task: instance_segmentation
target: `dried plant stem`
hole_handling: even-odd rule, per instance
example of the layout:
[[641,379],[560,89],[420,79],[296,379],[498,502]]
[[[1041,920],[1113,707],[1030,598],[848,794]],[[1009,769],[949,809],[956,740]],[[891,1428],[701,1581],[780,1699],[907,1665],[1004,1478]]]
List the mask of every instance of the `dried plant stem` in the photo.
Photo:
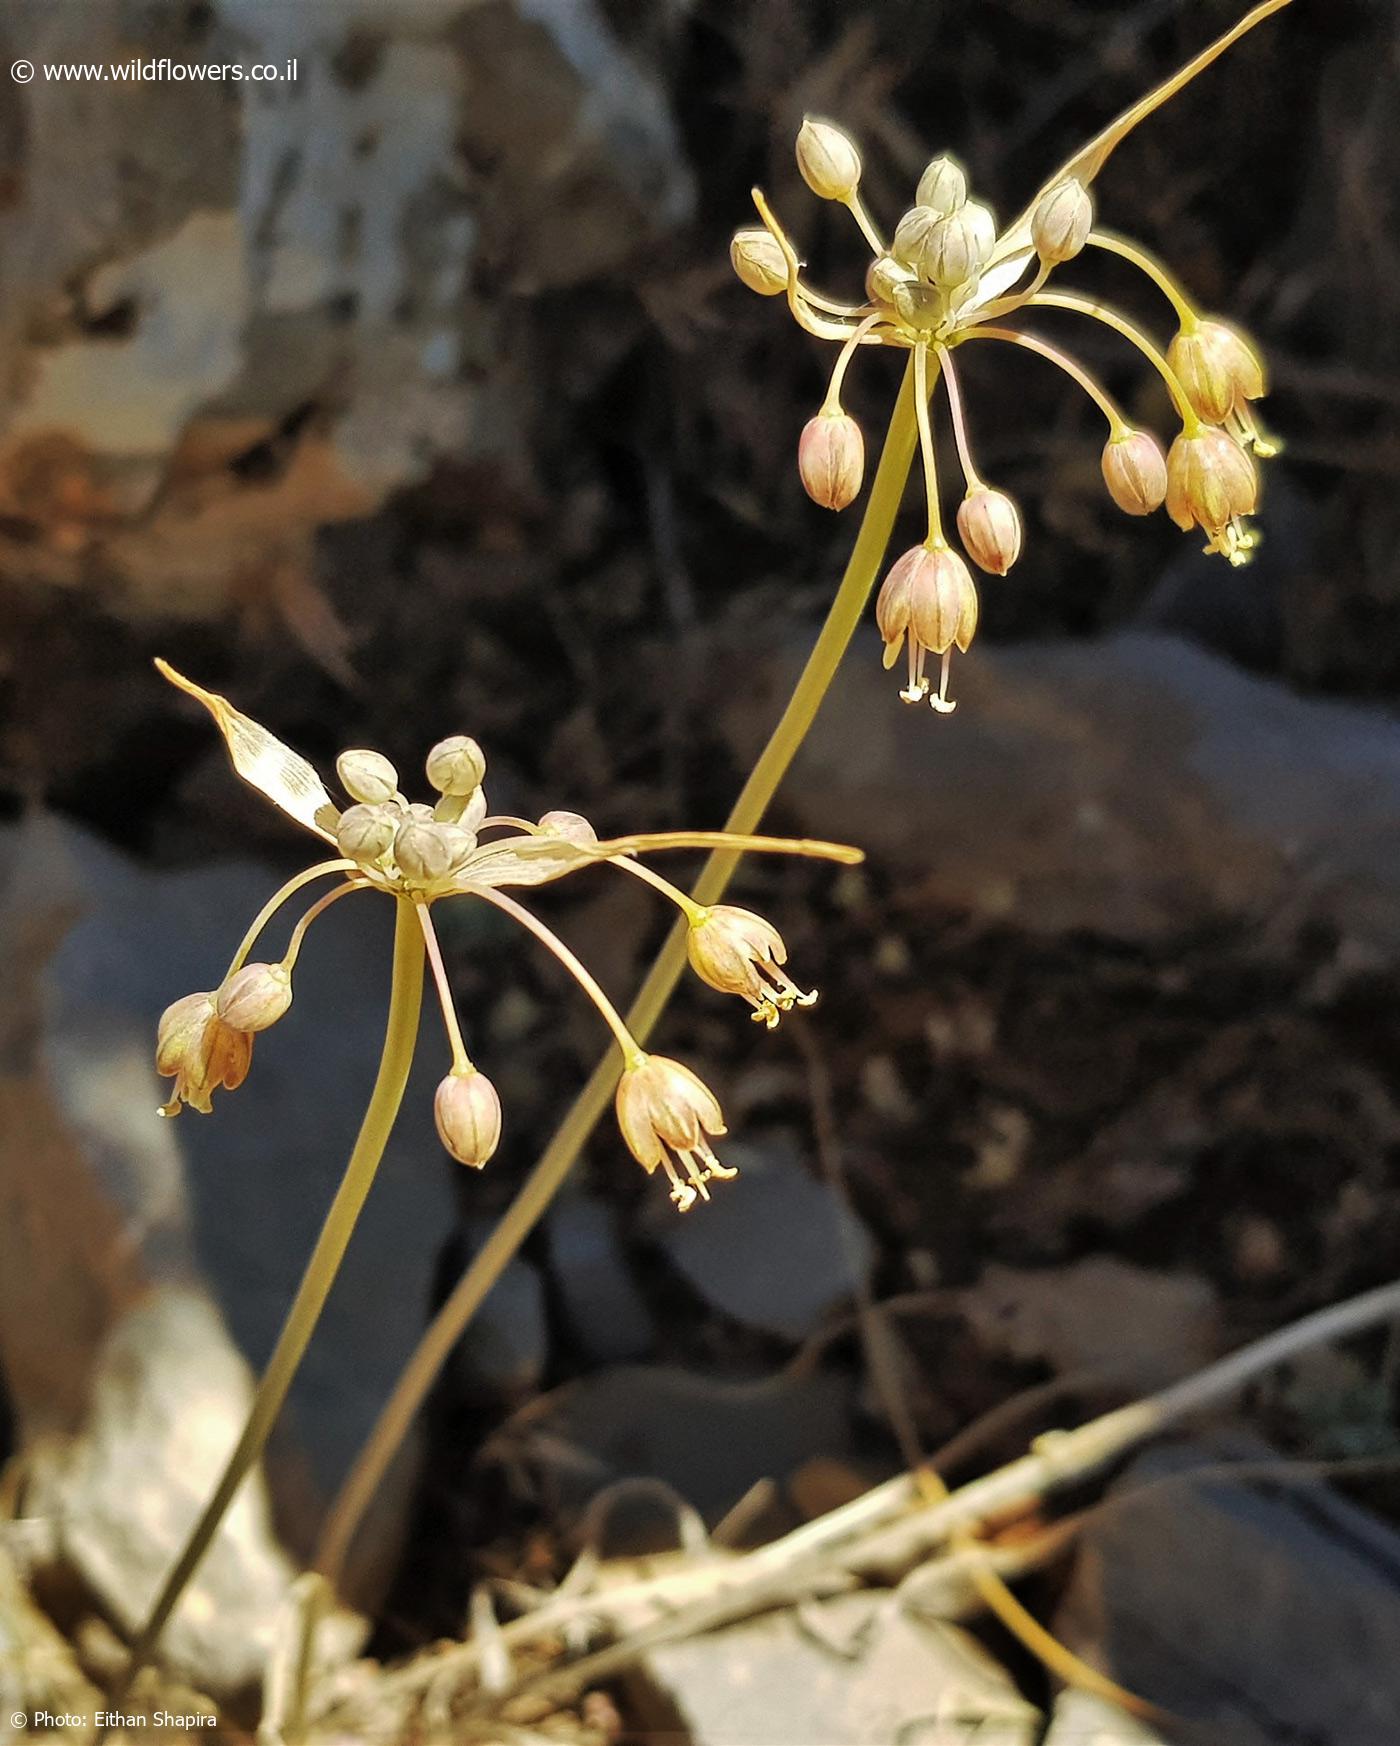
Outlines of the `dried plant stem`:
[[118,1708],[140,1670],[150,1661],[158,1640],[184,1590],[209,1547],[238,1488],[258,1458],[282,1406],[334,1282],[381,1159],[403,1095],[417,1038],[423,979],[423,942],[411,901],[397,900],[392,981],[385,1040],[377,1078],[355,1145],[271,1357],[257,1387],[245,1427],[214,1490],[140,1632],[113,1698]]
[[[620,1069],[612,1051],[601,1060],[515,1198],[434,1319],[405,1368],[330,1510],[313,1566],[334,1584],[364,1511],[440,1370],[477,1308],[545,1210],[610,1101]],[[781,718],[749,776],[725,825],[728,830],[749,834],[758,825],[813,722],[867,604],[899,509],[917,443],[912,364],[906,371],[857,538],[837,595]],[[643,1044],[659,1018],[685,966],[686,919],[675,925],[626,1016],[629,1029]],[[712,851],[691,895],[702,906],[719,901],[741,856],[733,849]]]

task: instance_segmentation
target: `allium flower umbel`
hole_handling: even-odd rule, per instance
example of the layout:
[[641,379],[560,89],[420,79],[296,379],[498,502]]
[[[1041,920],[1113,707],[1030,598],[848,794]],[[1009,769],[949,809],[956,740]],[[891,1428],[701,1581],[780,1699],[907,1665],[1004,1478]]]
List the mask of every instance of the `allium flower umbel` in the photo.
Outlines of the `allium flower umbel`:
[[[726,1131],[716,1098],[687,1067],[645,1052],[580,958],[504,888],[539,886],[601,864],[616,867],[658,890],[679,908],[689,927],[691,964],[711,987],[742,996],[771,1027],[788,1008],[813,1002],[783,971],[787,951],[779,933],[759,915],[727,905],[702,906],[634,857],[655,850],[718,846],[855,863],[860,851],[829,843],[701,831],[648,834],[601,840],[587,819],[568,811],[548,811],[538,823],[490,813],[482,785],[487,763],[478,743],[463,735],[443,740],[427,754],[426,776],[437,797],[430,803],[407,800],[393,764],[377,752],[354,748],[337,758],[337,774],[352,803],[341,809],[310,764],[233,706],[158,662],[165,677],[204,705],[219,726],[236,772],[299,824],[332,847],[333,855],[289,880],[255,918],[219,988],[175,1000],[158,1022],[156,1070],[175,1082],[163,1115],[176,1116],[184,1105],[210,1114],[212,1092],[240,1086],[249,1071],[255,1034],[270,1028],[291,1006],[294,967],[308,928],[327,907],[354,891],[373,891],[413,905],[440,1002],[451,1064],[434,1097],[434,1120],[445,1148],[464,1165],[482,1168],[498,1147],[503,1122],[497,1089],[468,1056],[430,911],[433,904],[450,898],[475,898],[499,909],[548,948],[590,996],[617,1040],[624,1066],[616,1104],[623,1137],[649,1173],[662,1164],[681,1210],[708,1196],[707,1182],[737,1174],[715,1159],[708,1138]],[[281,960],[250,962],[254,945],[283,902],[314,881],[332,876],[336,881],[296,922]]]
[[[817,292],[802,278],[798,254],[759,190],[753,196],[763,227],[738,232],[730,254],[741,281],[765,296],[785,295],[791,314],[807,332],[841,345],[824,402],[801,436],[798,471],[809,494],[826,508],[843,509],[860,491],[864,444],[840,400],[845,372],[859,348],[884,346],[911,352],[928,515],[926,544],[898,560],[880,597],[888,660],[908,633],[912,669],[903,697],[947,711],[947,655],[966,648],[976,622],[976,590],[951,567],[942,525],[929,398],[941,378],[946,387],[953,436],[966,490],[958,531],[979,568],[1004,575],[1021,550],[1020,516],[1008,495],[988,487],[975,470],[952,353],[968,342],[990,340],[1015,346],[1058,366],[1089,395],[1109,424],[1102,469],[1111,499],[1130,515],[1150,514],[1164,504],[1182,528],[1201,527],[1209,550],[1246,563],[1258,538],[1247,525],[1259,491],[1254,463],[1278,452],[1256,423],[1251,405],[1265,393],[1264,367],[1249,340],[1227,321],[1203,315],[1165,266],[1128,239],[1096,227],[1091,185],[1120,140],[1248,31],[1289,0],[1263,0],[1233,28],[1110,125],[1044,183],[1018,218],[1000,228],[988,207],[971,196],[965,169],[946,153],[930,161],[887,242],[861,196],[862,160],[853,140],[831,122],[808,118],[797,139],[798,168],[812,192],[848,208],[872,252],[861,300],[840,302]],[[1161,378],[1180,428],[1167,461],[1155,436],[1131,426],[1105,389],[1059,344],[1008,321],[1027,310],[1067,312],[1105,324],[1135,348]],[[1092,249],[1118,255],[1142,271],[1172,306],[1176,334],[1164,348],[1123,315],[1092,295],[1046,288],[1053,272]],[[927,651],[944,657],[943,681],[933,694],[921,676]],[[941,559],[936,568],[917,556]]]

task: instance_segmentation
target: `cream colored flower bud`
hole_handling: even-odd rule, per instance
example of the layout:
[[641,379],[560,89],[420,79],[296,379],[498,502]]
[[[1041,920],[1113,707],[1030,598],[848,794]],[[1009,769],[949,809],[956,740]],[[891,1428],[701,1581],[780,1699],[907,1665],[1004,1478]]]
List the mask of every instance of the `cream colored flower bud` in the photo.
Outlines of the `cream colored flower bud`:
[[1168,348],[1167,358],[1196,414],[1212,423],[1221,423],[1244,402],[1261,397],[1266,388],[1262,362],[1247,342],[1232,326],[1215,319],[1202,319],[1191,328],[1178,331]]
[[253,1037],[228,1025],[216,1014],[214,993],[204,992],[184,997],[165,1010],[157,1029],[156,1069],[160,1075],[175,1078],[171,1100],[161,1108],[160,1114],[172,1118],[187,1104],[203,1114],[212,1113],[212,1092],[222,1087],[233,1091],[245,1080],[251,1061]]
[[381,754],[372,750],[352,749],[341,753],[336,761],[337,773],[343,786],[355,801],[371,804],[392,802],[398,789],[398,777],[394,765]]
[[735,233],[730,246],[730,257],[735,273],[748,288],[763,296],[783,295],[788,287],[788,264],[781,246],[766,228],[743,228]]
[[474,1067],[463,1072],[455,1071],[444,1078],[437,1087],[434,1100],[434,1116],[438,1134],[444,1147],[454,1159],[473,1168],[482,1168],[495,1153],[501,1136],[502,1112],[498,1094],[492,1082]]
[[901,287],[906,287],[916,281],[912,270],[890,255],[882,255],[874,260],[867,270],[865,284],[867,296],[871,301],[892,305],[895,299],[895,293]]
[[1119,508],[1130,515],[1147,515],[1161,507],[1167,492],[1167,462],[1160,445],[1151,433],[1141,429],[1129,431],[1126,435],[1110,438],[1102,453],[1102,471],[1109,493]]
[[794,1005],[808,1006],[816,1002],[816,991],[803,992],[783,969],[788,954],[777,928],[758,915],[740,907],[722,904],[708,907],[691,925],[687,941],[688,960],[698,976],[710,986],[722,992],[740,995],[754,1007],[753,1018],[774,1028],[782,1014]]
[[947,289],[958,286],[978,273],[991,255],[996,239],[995,222],[989,208],[969,200],[947,217],[940,220],[930,228],[918,261],[914,263],[921,279]]
[[838,126],[808,117],[804,121],[796,142],[796,160],[804,180],[812,191],[823,199],[847,201],[853,198],[859,186],[862,166],[859,153],[853,141]]
[[1071,177],[1053,185],[1039,200],[1032,215],[1031,231],[1033,244],[1042,261],[1050,265],[1060,264],[1077,256],[1084,247],[1093,225],[1094,213],[1092,198],[1082,183]]
[[444,795],[468,796],[482,784],[486,768],[486,759],[478,743],[470,736],[458,735],[441,741],[432,748],[426,759],[426,775],[431,786]]
[[864,467],[864,444],[860,428],[854,419],[842,412],[830,413],[823,411],[807,422],[801,434],[798,449],[798,469],[805,490],[815,503],[838,512],[850,505],[861,489]]
[[374,805],[361,803],[347,809],[341,816],[336,827],[337,846],[346,857],[365,864],[376,862],[391,849],[403,816],[396,806],[385,804]]
[[1215,426],[1205,426],[1192,437],[1183,432],[1175,439],[1167,456],[1167,513],[1185,531],[1198,524],[1209,537],[1209,549],[1222,552],[1234,563],[1245,562],[1254,537],[1242,526],[1243,518],[1253,513],[1257,504],[1257,475],[1250,457],[1227,433]]
[[937,215],[946,217],[963,204],[967,197],[967,179],[964,171],[954,158],[945,154],[935,158],[928,164],[918,182],[916,193],[917,206],[932,209]]
[[226,979],[217,994],[216,1006],[219,1017],[236,1030],[248,1033],[261,1032],[279,1020],[289,1008],[293,999],[291,973],[283,964],[251,963],[243,966]]
[[966,495],[957,512],[957,527],[967,551],[980,568],[990,573],[1005,575],[1019,556],[1022,542],[1022,523],[1015,503],[1007,493],[985,486],[978,486]]
[[[635,1158],[650,1174],[661,1165],[671,1182],[671,1200],[684,1212],[699,1198],[709,1200],[708,1181],[732,1178],[738,1170],[720,1165],[706,1137],[727,1132],[719,1104],[713,1094],[691,1070],[671,1058],[640,1053],[620,1078],[614,1106],[622,1136]],[[684,1179],[676,1168],[678,1163],[685,1168]]]
[[917,205],[904,213],[897,225],[890,246],[889,254],[896,264],[904,266],[910,273],[918,274],[931,230],[945,217],[932,207]]
[[393,853],[400,872],[411,884],[428,888],[446,881],[473,851],[476,839],[472,833],[452,824],[411,818],[400,826],[394,841]]
[[553,810],[543,815],[539,821],[539,829],[543,832],[561,837],[581,847],[594,847],[598,841],[597,831],[588,820],[581,815],[565,810]]

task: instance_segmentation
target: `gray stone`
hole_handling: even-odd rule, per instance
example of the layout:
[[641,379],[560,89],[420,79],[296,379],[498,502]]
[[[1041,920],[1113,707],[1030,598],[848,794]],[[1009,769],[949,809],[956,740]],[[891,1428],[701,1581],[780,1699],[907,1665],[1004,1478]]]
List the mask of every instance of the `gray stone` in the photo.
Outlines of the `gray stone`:
[[647,1651],[632,1683],[646,1723],[654,1731],[677,1727],[694,1746],[967,1746],[1032,1746],[1039,1733],[1039,1714],[974,1638],[956,1626],[909,1616],[891,1595],[854,1594],[796,1611],[769,1614],[725,1629]]
[[[467,1399],[518,1397],[531,1392],[540,1382],[548,1357],[548,1329],[544,1286],[538,1269],[518,1256],[510,1261],[482,1302],[455,1351],[453,1367],[458,1385]],[[486,1222],[471,1222],[466,1233],[473,1252],[484,1242],[492,1227]]]
[[[800,829],[861,844],[884,867],[916,879],[922,899],[1042,934],[1078,930],[1148,942],[1223,916],[1275,922],[1290,930],[1311,918],[1327,922],[1386,963],[1400,957],[1400,720],[1377,709],[1306,698],[1172,636],[1131,631],[1096,641],[981,647],[956,666],[957,713],[945,719],[899,703],[872,634],[859,635],[784,793],[791,822]],[[785,655],[729,709],[729,737],[741,756],[756,748],[796,661]]]
[[[1308,1741],[1320,1746],[1395,1746],[1400,1730],[1400,1534],[1316,1480],[1235,1479],[1219,1471],[1222,1460],[1268,1461],[1272,1453],[1254,1439],[1237,1438],[1155,1450],[1134,1463],[1087,1522],[1071,1587],[1055,1622],[1055,1634],[1130,1690],[1234,1746],[1277,1746],[1280,1741]],[[1212,1471],[1196,1478],[1189,1470],[1205,1465]]]
[[565,1190],[550,1212],[547,1225],[551,1275],[558,1288],[568,1334],[589,1358],[604,1363],[640,1358],[650,1352],[656,1340],[652,1315],[630,1274],[614,1210],[599,1199]]
[[669,1220],[659,1228],[662,1247],[691,1284],[716,1308],[748,1325],[797,1341],[814,1331],[831,1310],[850,1298],[871,1267],[874,1249],[869,1235],[828,1184],[817,1180],[785,1147],[726,1142],[723,1159],[742,1170],[740,1192],[719,1190],[711,1204],[692,1217]]

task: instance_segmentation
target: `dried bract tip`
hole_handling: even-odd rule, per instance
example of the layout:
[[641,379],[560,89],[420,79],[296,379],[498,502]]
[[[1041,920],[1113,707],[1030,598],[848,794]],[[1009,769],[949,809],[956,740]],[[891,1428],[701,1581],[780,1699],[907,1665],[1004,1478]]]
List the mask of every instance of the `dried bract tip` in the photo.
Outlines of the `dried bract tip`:
[[470,796],[483,782],[487,761],[479,744],[470,736],[456,735],[437,743],[430,751],[426,760],[426,773],[430,785],[443,795],[462,797]]
[[939,216],[947,216],[964,203],[967,197],[967,179],[964,171],[954,158],[945,154],[934,158],[926,167],[918,182],[916,193],[916,205],[930,209]]
[[1193,409],[1202,418],[1214,424],[1224,423],[1231,413],[1240,411],[1244,403],[1264,395],[1265,381],[1261,360],[1241,334],[1227,323],[1214,319],[1205,319],[1177,332],[1168,349],[1167,358]]
[[362,803],[349,808],[341,815],[336,828],[336,844],[347,858],[366,865],[378,862],[392,847],[403,816],[398,808],[390,804],[372,804]]
[[864,467],[864,446],[862,434],[856,421],[845,413],[821,412],[806,424],[799,440],[798,463],[800,476],[805,489],[814,502],[830,510],[839,511],[849,506],[861,489]]
[[1042,261],[1049,265],[1061,264],[1077,256],[1085,245],[1093,225],[1094,213],[1092,198],[1080,182],[1072,177],[1055,184],[1044,193],[1036,205],[1031,220],[1032,241]]
[[720,1107],[714,1095],[692,1071],[671,1058],[640,1053],[622,1075],[617,1089],[615,1105],[620,1131],[631,1152],[650,1174],[661,1165],[671,1184],[671,1200],[684,1212],[699,1198],[709,1200],[708,1181],[735,1177],[737,1170],[720,1165],[706,1137],[727,1132]]
[[1108,491],[1119,508],[1130,515],[1147,515],[1161,507],[1167,493],[1167,462],[1160,445],[1151,433],[1140,429],[1110,439],[1102,452],[1102,471]]
[[430,811],[426,819],[411,817],[399,827],[394,840],[393,854],[400,873],[410,884],[427,889],[447,882],[476,846],[475,834],[452,824],[433,821]]
[[957,512],[957,527],[967,551],[980,568],[990,573],[1005,575],[1019,556],[1022,542],[1022,523],[1016,504],[1007,493],[985,486],[978,486],[967,494]]
[[502,1115],[499,1097],[491,1080],[474,1067],[463,1072],[453,1071],[439,1083],[434,1097],[434,1114],[437,1131],[444,1147],[454,1159],[473,1168],[482,1168],[496,1152],[501,1135]]
[[730,260],[736,274],[747,287],[763,296],[783,295],[788,287],[788,263],[781,247],[766,227],[744,228],[735,233],[730,246]]
[[845,202],[851,200],[858,190],[861,174],[861,159],[855,144],[844,131],[830,123],[807,118],[800,129],[796,144],[796,160],[803,179],[811,190],[821,198]]
[[[917,702],[928,696],[930,686],[923,670],[928,652],[946,657],[954,646],[965,653],[974,635],[978,618],[978,601],[975,585],[963,559],[949,547],[922,545],[908,551],[895,562],[881,587],[876,606],[877,625],[885,645],[884,666],[893,667],[908,635],[909,685],[900,695],[908,702]],[[943,683],[933,703],[946,705],[947,662],[945,658]]]
[[173,1118],[186,1103],[204,1115],[212,1112],[211,1093],[220,1088],[235,1089],[245,1080],[251,1060],[253,1036],[233,1028],[218,1017],[212,991],[185,996],[166,1009],[157,1026],[156,1071],[175,1080],[171,1099],[159,1113]]
[[794,1005],[807,1006],[816,1002],[816,991],[802,992],[782,968],[787,958],[786,946],[777,930],[761,916],[737,906],[719,905],[706,909],[701,918],[691,924],[687,941],[688,960],[698,976],[712,988],[741,996],[754,1007],[753,1018],[773,1029],[782,1014]]
[[217,994],[216,1009],[220,1018],[239,1032],[254,1033],[267,1029],[284,1015],[293,1001],[291,973],[283,964],[251,963],[243,966],[226,979]]
[[1243,449],[1218,427],[1208,425],[1192,436],[1184,432],[1175,439],[1167,457],[1166,512],[1185,531],[1198,524],[1208,535],[1208,550],[1222,553],[1236,566],[1247,562],[1257,538],[1243,520],[1256,509],[1258,492],[1255,466]]
[[595,846],[599,840],[597,831],[587,819],[581,815],[565,810],[554,810],[542,815],[539,821],[539,829],[543,832],[561,837],[578,846],[587,848]]
[[355,801],[371,804],[380,804],[392,802],[398,789],[398,777],[394,765],[380,753],[364,749],[352,749],[341,753],[336,761],[337,773],[343,786]]

